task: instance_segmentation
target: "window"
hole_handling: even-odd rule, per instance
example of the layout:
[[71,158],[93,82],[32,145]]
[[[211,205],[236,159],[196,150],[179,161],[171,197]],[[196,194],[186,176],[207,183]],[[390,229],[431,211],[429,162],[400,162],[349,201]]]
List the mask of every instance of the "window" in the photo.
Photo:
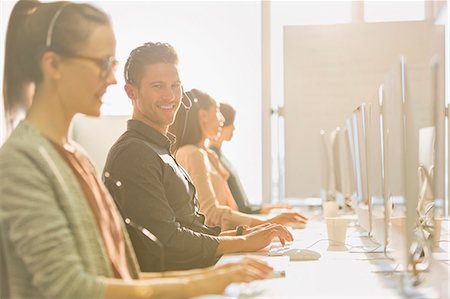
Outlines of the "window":
[[424,0],[420,1],[364,1],[364,17],[366,22],[375,22],[404,21],[423,20],[425,15],[425,9]]
[[[191,1],[116,1],[92,1],[93,4],[103,9],[111,16],[117,40],[117,58],[120,62],[117,75],[118,84],[110,87],[105,95],[102,115],[130,115],[132,110],[130,101],[123,90],[123,68],[129,53],[132,49],[148,41],[156,41],[167,42],[173,45],[179,53],[180,59],[179,67],[181,79],[185,89],[197,88],[208,93],[218,101],[227,101],[237,109],[235,138],[224,146],[224,150],[237,169],[250,198],[256,202],[261,200],[261,47],[260,3],[256,1],[223,2]],[[1,29],[3,41],[10,12],[16,1],[1,1]],[[0,59],[3,64],[3,52]]]

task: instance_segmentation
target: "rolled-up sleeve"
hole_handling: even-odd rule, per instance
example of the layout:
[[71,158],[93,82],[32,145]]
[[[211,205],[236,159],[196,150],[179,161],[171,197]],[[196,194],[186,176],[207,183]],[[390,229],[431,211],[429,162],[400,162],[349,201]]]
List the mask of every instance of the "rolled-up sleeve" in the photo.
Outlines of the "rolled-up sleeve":
[[78,251],[72,231],[74,227],[69,227],[68,221],[60,207],[51,184],[51,180],[38,170],[36,163],[30,159],[24,159],[19,152],[6,158],[2,156],[0,166],[0,195],[0,219],[4,237],[8,243],[8,249],[15,252],[6,253],[7,256],[16,256],[25,267],[35,287],[47,298],[102,298],[105,290],[105,284],[104,279],[88,272],[84,267]]
[[[106,165],[113,178],[122,182],[122,192],[111,192],[121,208],[124,217],[128,217],[134,222],[144,227],[154,234],[164,244],[166,257],[169,269],[185,269],[212,265],[216,260],[216,252],[219,242],[217,237],[197,232],[180,224],[177,220],[175,212],[170,205],[166,196],[166,192],[163,180],[163,163],[157,154],[151,151],[143,144],[135,142],[127,145],[125,149],[118,151],[111,158],[113,159]],[[144,246],[139,240],[131,238],[134,246]],[[142,250],[136,250],[139,260],[142,261]],[[152,269],[145,269],[145,265],[140,266],[144,272]]]

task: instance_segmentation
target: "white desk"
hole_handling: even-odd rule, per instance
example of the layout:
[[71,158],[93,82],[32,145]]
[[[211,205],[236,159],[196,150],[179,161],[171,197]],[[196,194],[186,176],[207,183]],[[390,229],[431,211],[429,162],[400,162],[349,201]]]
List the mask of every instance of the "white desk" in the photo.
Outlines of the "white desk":
[[[245,286],[231,286],[226,290],[226,294],[237,296],[238,288],[245,292],[249,289],[256,291],[250,296],[238,296],[242,298],[360,298],[406,298],[401,289],[401,274],[397,272],[390,272],[397,266],[391,260],[384,258],[383,253],[351,253],[347,251],[331,251],[328,247],[328,241],[320,241],[308,249],[320,252],[322,256],[318,261],[302,261],[290,262],[288,257],[269,257],[265,251],[249,254],[234,254],[223,256],[219,263],[239,260],[245,256],[257,256],[265,260],[277,270],[285,270],[286,277],[253,282]],[[434,270],[423,274],[426,279],[419,287],[414,287],[411,291],[411,298],[440,298],[436,289],[430,281],[433,277],[432,272],[449,285],[449,263],[442,261],[436,261],[439,270]],[[294,230],[294,247],[305,248],[319,240],[327,238],[326,227],[323,221],[313,218],[304,230]],[[347,247],[364,245],[371,246],[375,245],[367,238],[360,238],[361,232],[358,227],[350,227],[347,231]],[[448,257],[449,243],[444,241],[441,251]],[[447,232],[442,238],[448,240],[448,227]]]

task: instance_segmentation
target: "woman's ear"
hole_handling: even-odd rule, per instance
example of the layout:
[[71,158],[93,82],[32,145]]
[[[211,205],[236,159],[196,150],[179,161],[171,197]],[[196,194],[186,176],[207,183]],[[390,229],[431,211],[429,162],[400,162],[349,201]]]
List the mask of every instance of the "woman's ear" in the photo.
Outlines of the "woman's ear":
[[207,111],[203,109],[199,109],[198,114],[198,116],[200,124],[203,124],[207,122],[208,120],[208,113]]
[[48,51],[43,54],[41,61],[41,66],[43,77],[48,76],[53,79],[56,80],[60,79],[62,75],[61,72],[61,58],[57,53]]

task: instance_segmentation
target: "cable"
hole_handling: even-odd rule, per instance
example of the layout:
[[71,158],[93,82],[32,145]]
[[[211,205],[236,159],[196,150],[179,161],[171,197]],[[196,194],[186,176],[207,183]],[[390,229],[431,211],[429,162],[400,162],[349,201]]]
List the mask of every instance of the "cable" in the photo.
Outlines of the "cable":
[[[124,212],[117,199],[116,201],[115,199],[116,205],[126,224],[131,227],[136,231],[138,236],[141,240],[145,247],[151,252],[153,251],[153,247],[152,249],[147,242],[149,240],[158,246],[160,253],[159,257],[160,263],[160,271],[163,277],[164,276],[165,266],[165,250],[164,246],[160,240],[153,234],[147,229],[140,225],[135,223],[128,217],[126,217]],[[113,179],[113,178],[109,172],[105,171],[103,175],[105,179],[105,185],[107,180],[108,181],[112,182],[116,189],[120,198],[124,199],[123,192],[123,186],[121,181]]]
[[144,239],[143,235],[144,236],[149,239],[153,242],[159,247],[160,251],[160,269],[163,277],[164,277],[165,265],[165,258],[164,245],[159,241],[157,237],[145,228],[133,222],[130,218],[126,218],[125,223],[133,228],[139,232],[141,233],[138,235],[145,245],[149,250],[153,249],[146,243],[147,239]]
[[189,102],[189,103],[187,106],[183,101],[183,97],[181,101],[181,102],[184,108],[188,111],[189,111],[193,104],[193,102],[190,98],[186,92],[185,92],[183,87],[181,87],[182,91],[182,93],[186,98]]
[[346,243],[333,240],[329,239],[321,239],[317,241],[310,245],[304,248],[308,249],[312,247],[320,242],[325,241],[331,241],[339,244],[341,244],[337,246],[349,246],[350,248],[350,249],[355,247],[357,247]]
[[[340,244],[336,246],[344,246],[349,247],[348,250],[352,250],[354,248],[365,248],[365,246],[357,245],[353,245],[346,243],[333,240],[329,239],[321,239],[317,241],[316,241],[310,245],[305,247],[307,249],[311,248],[312,247],[318,243],[324,241],[330,241]],[[370,250],[359,252],[362,253],[376,253],[376,250],[380,248],[382,246],[380,245],[379,245],[374,248]],[[395,260],[386,254],[385,254],[386,259]]]
[[[183,127],[181,136],[176,136],[177,140],[177,144],[182,144],[186,131],[189,114],[189,112],[193,105],[193,102],[197,99],[195,98],[194,97],[194,101],[189,97],[188,92],[185,92],[183,86],[182,88],[182,92],[183,96],[181,102],[185,110],[185,114]],[[183,101],[183,98],[185,98],[189,101],[187,106]],[[176,146],[176,151],[175,149],[174,155],[176,155],[176,153],[178,150],[179,146]]]

